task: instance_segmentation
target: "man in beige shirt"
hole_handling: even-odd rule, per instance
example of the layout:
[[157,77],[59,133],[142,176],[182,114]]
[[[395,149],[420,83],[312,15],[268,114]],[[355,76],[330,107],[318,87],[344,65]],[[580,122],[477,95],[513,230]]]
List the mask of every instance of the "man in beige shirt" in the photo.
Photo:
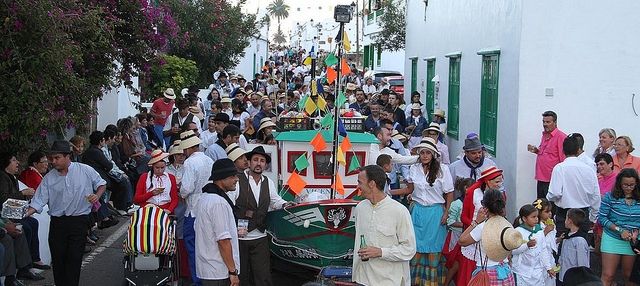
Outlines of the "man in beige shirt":
[[[354,250],[358,251],[353,260],[353,281],[365,285],[387,286],[410,285],[410,271],[409,262],[416,253],[416,246],[415,235],[410,215],[407,209],[402,205],[388,196],[383,192],[386,181],[386,174],[380,166],[370,165],[363,168],[358,177],[358,187],[361,191],[361,195],[366,198],[355,207],[355,216],[356,236]],[[367,246],[361,246],[362,237]]]

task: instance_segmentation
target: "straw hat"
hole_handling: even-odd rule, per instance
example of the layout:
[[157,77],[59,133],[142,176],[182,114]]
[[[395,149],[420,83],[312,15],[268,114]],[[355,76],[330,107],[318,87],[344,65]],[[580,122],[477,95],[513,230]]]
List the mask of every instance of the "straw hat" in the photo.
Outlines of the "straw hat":
[[482,240],[481,238],[482,247],[488,258],[494,261],[502,261],[507,258],[511,251],[519,247],[525,242],[520,232],[514,229],[512,225],[502,216],[493,216],[486,221],[482,232]]
[[357,88],[356,84],[352,83],[347,83],[346,89],[349,90],[355,90]]
[[226,97],[222,97],[221,99],[221,103],[230,103],[232,102],[231,98],[224,96]]
[[496,168],[498,167],[492,166],[486,169],[487,170],[482,171],[481,176],[476,180],[481,181],[488,181],[493,179],[503,174],[503,170]]
[[151,154],[151,158],[148,162],[148,166],[151,166],[156,163],[164,160],[171,154],[167,153],[164,153],[163,150],[159,149],[155,149],[157,150],[153,150]]
[[225,150],[227,154],[228,158],[234,161],[248,153],[247,151],[241,148],[238,144],[234,143],[233,143],[228,146]]
[[195,133],[191,130],[188,130],[180,134],[180,138],[181,142],[180,144],[180,148],[184,150],[192,147],[200,145],[202,142]]
[[169,155],[183,154],[183,150],[180,147],[181,140],[175,140],[173,144],[169,149]]
[[406,135],[399,132],[398,130],[394,129],[392,132],[391,137],[394,139],[396,139],[402,142],[406,141],[408,139]]
[[414,110],[421,110],[421,105],[418,103],[414,103],[411,105],[411,109]]
[[163,96],[169,99],[174,100],[176,98],[175,93],[173,89],[174,88],[168,88],[164,91]]
[[419,153],[419,149],[426,148],[430,150],[436,154],[436,156],[440,156],[440,152],[438,150],[436,146],[436,143],[434,139],[429,137],[423,137],[420,143],[412,148],[413,150],[418,149],[415,153]]
[[270,127],[276,127],[276,126],[271,119],[271,118],[266,117],[266,118],[261,119],[259,127],[257,132],[260,132],[262,129]]
[[426,130],[429,131],[434,131],[439,133],[441,132],[440,129],[440,125],[438,123],[432,122]]
[[431,114],[433,115],[440,116],[438,117],[446,118],[445,113],[445,111],[441,109],[437,109]]

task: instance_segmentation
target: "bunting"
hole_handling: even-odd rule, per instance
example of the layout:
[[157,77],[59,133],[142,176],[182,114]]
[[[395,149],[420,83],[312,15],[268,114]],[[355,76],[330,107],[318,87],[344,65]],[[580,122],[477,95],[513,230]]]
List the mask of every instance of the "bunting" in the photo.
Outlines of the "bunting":
[[329,67],[327,69],[327,82],[328,84],[332,84],[336,79],[337,77],[337,73],[333,68]]
[[307,98],[306,102],[305,103],[305,111],[310,115],[314,113],[317,109],[317,107],[312,98]]
[[343,165],[346,165],[346,162],[344,153],[341,147],[339,146],[338,145],[336,157],[338,162]]
[[333,115],[331,113],[327,113],[321,120],[320,122],[323,128],[324,126],[325,128],[331,126],[333,123]]
[[336,103],[338,107],[342,108],[347,100],[347,99],[343,91],[340,91],[338,95],[338,99],[337,99]]
[[341,73],[344,75],[350,74],[351,70],[349,66],[348,63],[345,58],[342,58],[341,61]]
[[326,143],[322,135],[321,136],[321,132],[317,132],[315,136],[310,142],[311,146],[313,146],[315,151],[317,152],[322,151],[327,147]]
[[336,190],[339,194],[344,195],[345,191],[344,186],[342,182],[341,176],[338,174],[336,174],[335,178],[335,182],[332,186],[332,188]]
[[305,109],[305,108],[306,104],[305,106],[308,97],[307,96],[303,96],[298,103],[298,110],[303,111],[301,110]]
[[325,110],[327,104],[323,96],[319,94],[318,93],[317,107],[321,109],[319,110]]
[[339,61],[337,57],[332,53],[331,53],[326,57],[325,61],[324,61],[327,67],[330,67],[337,64]]
[[302,154],[299,158],[295,160],[294,164],[296,168],[296,170],[300,172],[301,171],[305,169],[309,166],[309,163],[307,158],[306,153],[304,154]]
[[352,171],[356,170],[361,167],[361,165],[357,156],[356,157],[355,155],[351,157],[351,161],[349,165],[348,172],[352,172]]
[[341,147],[343,151],[348,151],[352,149],[352,146],[350,141],[348,137],[344,137],[343,141],[341,143],[340,147]]
[[342,136],[346,138],[347,136],[347,132],[341,119],[338,119],[338,133]]
[[292,191],[297,195],[299,195],[302,191],[306,185],[306,183],[302,177],[297,173],[293,171],[290,176],[287,182],[287,184]]

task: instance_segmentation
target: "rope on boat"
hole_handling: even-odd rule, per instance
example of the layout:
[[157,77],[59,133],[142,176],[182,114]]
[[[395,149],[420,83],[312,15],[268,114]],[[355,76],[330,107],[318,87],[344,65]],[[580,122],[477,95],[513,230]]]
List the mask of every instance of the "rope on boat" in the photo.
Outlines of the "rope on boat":
[[[283,240],[278,239],[273,233],[267,230],[266,232],[271,236],[271,240],[273,244],[279,247],[293,248],[300,251],[304,252],[310,255],[318,256],[324,259],[334,260],[337,259],[345,259],[349,257],[353,253],[349,252],[336,256],[332,256],[324,255],[318,252],[315,248],[307,246],[303,244],[299,247],[291,242]],[[316,252],[309,250],[309,249],[313,249],[317,251]],[[308,249],[302,248],[300,247],[307,247]]]
[[[301,221],[304,222],[305,220],[296,214],[291,212],[286,208],[283,208],[284,211],[288,214],[293,216],[297,218]],[[315,223],[310,223],[309,226],[311,226],[327,231],[331,231],[332,229],[319,225],[313,224]],[[348,229],[356,227],[355,226],[355,224],[350,226],[344,227],[344,229]]]

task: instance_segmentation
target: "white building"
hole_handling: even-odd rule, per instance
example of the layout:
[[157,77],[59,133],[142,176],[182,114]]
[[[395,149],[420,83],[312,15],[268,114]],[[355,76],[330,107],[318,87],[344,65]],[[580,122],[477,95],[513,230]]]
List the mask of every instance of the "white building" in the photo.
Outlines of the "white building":
[[[381,31],[380,20],[385,11],[381,6],[381,0],[362,0],[359,4],[362,8],[359,9],[363,12],[360,20],[360,24],[363,30],[362,31],[361,51],[363,51],[362,64],[365,69],[372,70],[386,70],[397,71],[403,73],[405,65],[404,62],[405,54],[404,50],[401,50],[393,52],[382,49],[380,45],[376,44],[372,38]],[[405,5],[405,0],[385,0],[392,1],[398,5]]]
[[[449,149],[454,157],[461,151],[467,133],[478,132],[483,142],[494,155],[497,163],[504,170],[509,200],[507,213],[514,214],[521,205],[532,202],[537,194],[534,178],[535,156],[527,151],[527,144],[539,145],[542,130],[541,113],[548,110],[557,111],[559,128],[566,133],[578,132],[584,135],[586,152],[592,153],[598,143],[598,130],[611,126],[620,135],[629,135],[632,139],[640,140],[638,129],[640,101],[635,95],[640,92],[640,50],[636,48],[640,43],[633,27],[640,27],[640,19],[633,12],[640,10],[640,2],[629,1],[607,2],[569,0],[561,1],[486,0],[480,1],[408,0],[405,89],[419,89],[432,109],[434,102],[447,112],[447,130]],[[434,97],[435,84],[430,80],[439,77],[439,92]]]
[[[234,69],[234,74],[241,74],[249,81],[254,78],[254,74],[258,73],[264,65],[264,63],[269,57],[268,37],[272,37],[271,33],[275,33],[275,30],[271,30],[269,24],[259,28],[259,34],[249,37],[249,45],[244,50],[244,55]],[[258,20],[263,18],[266,13],[266,8],[262,7],[257,7],[255,11],[248,10],[254,8],[247,5],[243,6],[243,13],[255,13]]]
[[[136,115],[138,111],[135,106],[141,99],[129,89],[122,84],[116,88],[113,88],[104,92],[103,98],[97,101],[97,109],[98,113],[96,117],[96,130],[104,130],[107,125],[111,124],[115,125],[118,119]],[[138,88],[138,77],[132,77],[132,86]]]

